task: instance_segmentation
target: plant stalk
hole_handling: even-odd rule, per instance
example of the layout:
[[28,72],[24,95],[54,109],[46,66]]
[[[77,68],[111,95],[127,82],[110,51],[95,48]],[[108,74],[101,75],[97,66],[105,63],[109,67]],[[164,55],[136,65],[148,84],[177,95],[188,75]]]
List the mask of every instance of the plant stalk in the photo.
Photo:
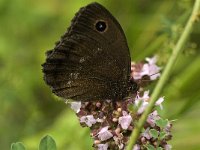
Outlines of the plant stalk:
[[158,97],[167,81],[168,80],[172,69],[176,61],[179,54],[181,54],[181,52],[193,28],[193,24],[198,20],[199,11],[200,7],[200,0],[196,0],[194,4],[192,13],[185,27],[183,32],[174,48],[172,53],[166,66],[151,96],[151,98],[148,106],[142,115],[132,133],[128,144],[126,150],[133,150],[134,145],[135,145],[143,127],[149,114],[152,110]]

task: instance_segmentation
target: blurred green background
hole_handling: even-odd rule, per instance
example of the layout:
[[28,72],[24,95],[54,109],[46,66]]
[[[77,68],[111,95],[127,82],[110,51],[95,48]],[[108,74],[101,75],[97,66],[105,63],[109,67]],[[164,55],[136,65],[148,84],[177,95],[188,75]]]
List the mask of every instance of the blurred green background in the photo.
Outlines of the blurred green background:
[[[55,43],[66,30],[70,23],[70,21],[79,8],[93,1],[90,0],[45,0],[41,1],[37,0],[0,0],[0,99],[1,103],[0,108],[0,149],[5,150],[9,150],[12,142],[22,141],[29,150],[36,150],[40,140],[44,135],[49,134],[53,136],[56,141],[59,150],[86,150],[91,149],[92,141],[89,136],[89,131],[85,128],[81,128],[73,111],[68,108],[63,101],[59,101],[52,95],[50,90],[45,84],[42,78],[41,65],[45,59],[45,51],[53,48]],[[181,0],[177,1],[171,0],[128,0],[124,1],[120,0],[99,0],[119,21],[125,32],[131,52],[132,60],[137,61],[143,60],[147,56],[159,55],[159,65],[165,65],[173,47],[183,29],[192,8],[194,0]],[[162,93],[165,97],[163,116],[172,119],[179,119],[174,123],[173,130],[173,140],[170,142],[175,150],[200,150],[200,102],[200,78],[200,23],[197,23],[189,40],[185,45],[184,53],[179,57],[177,64],[174,67],[171,77]]]

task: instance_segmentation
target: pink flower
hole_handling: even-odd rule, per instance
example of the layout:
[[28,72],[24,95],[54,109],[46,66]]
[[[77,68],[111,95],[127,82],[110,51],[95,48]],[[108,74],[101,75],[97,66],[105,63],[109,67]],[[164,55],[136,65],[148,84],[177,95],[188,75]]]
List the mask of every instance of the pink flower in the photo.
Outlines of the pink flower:
[[164,127],[164,131],[167,132],[165,133],[169,135],[170,133],[171,125],[169,121],[168,122],[165,128]]
[[81,102],[71,102],[71,107],[77,114],[80,110],[81,106]]
[[149,95],[149,91],[145,91],[142,97],[141,97],[138,95],[136,96],[135,101],[135,105],[139,107],[137,112],[138,114],[142,114],[147,106],[148,104]]
[[147,101],[148,101],[149,97],[149,91],[145,91],[142,97],[141,98],[138,94],[136,97],[135,102],[137,106],[138,100]]
[[149,63],[144,64],[142,69],[141,72],[141,76],[147,75],[150,76],[151,81],[152,80],[156,80],[160,75],[159,70],[160,72],[160,66],[159,68],[156,64],[157,60],[157,57],[155,56],[151,58],[148,58],[147,56],[146,61]]
[[162,102],[164,101],[164,97],[162,97],[158,99],[155,104],[156,106],[160,106],[161,109],[163,109]]
[[105,144],[100,144],[96,145],[98,146],[98,150],[107,150],[108,148],[108,144],[107,143]]
[[166,144],[164,148],[166,150],[171,150],[172,148],[172,146],[168,144]]
[[143,78],[142,77],[146,75],[150,77],[150,80],[154,80],[158,78],[160,75],[159,71],[160,71],[161,68],[156,65],[157,59],[157,57],[155,56],[151,58],[146,57],[148,58],[146,58],[147,63],[143,64],[142,63],[138,64],[136,64],[132,62],[131,65],[131,75],[134,80],[138,80]]
[[142,78],[141,71],[143,66],[142,62],[141,64],[136,64],[133,62],[131,62],[131,75],[134,80],[138,80]]
[[149,132],[150,128],[147,128],[142,134],[142,136],[149,140],[150,139],[152,138]]
[[142,102],[142,103],[137,112],[138,114],[142,114],[148,105],[148,102]]
[[146,61],[151,65],[152,64],[156,64],[157,60],[157,56],[155,56],[151,58],[147,57],[146,56]]
[[122,129],[126,129],[124,130],[128,129],[128,128],[130,125],[132,121],[132,117],[129,115],[128,115],[126,111],[123,111],[123,116],[121,117],[119,117],[118,121],[122,128]]
[[140,147],[137,143],[135,146],[134,144],[133,150],[140,150]]
[[98,138],[102,141],[104,141],[111,138],[112,137],[113,137],[112,133],[109,131],[108,130],[109,126],[105,126],[107,127],[102,128],[98,134]]
[[120,137],[114,136],[113,138],[115,142],[116,146],[117,144],[120,150],[124,148],[124,145],[121,140],[122,140],[122,137]]
[[86,115],[88,116],[83,116],[80,118],[80,122],[83,123],[84,123],[89,127],[91,127],[94,123],[95,125],[96,121],[94,117],[92,116],[94,115]]
[[154,127],[155,125],[155,121],[160,119],[159,115],[158,117],[158,112],[156,110],[154,111],[150,114],[148,115],[147,122],[148,123],[152,126],[150,127]]
[[99,118],[98,119],[97,117],[96,122],[100,122],[100,123],[104,122],[104,120]]
[[124,144],[120,143],[122,144],[118,145],[119,149],[120,150],[122,150],[124,146]]
[[115,136],[113,138],[116,144],[118,145],[120,140],[119,137]]

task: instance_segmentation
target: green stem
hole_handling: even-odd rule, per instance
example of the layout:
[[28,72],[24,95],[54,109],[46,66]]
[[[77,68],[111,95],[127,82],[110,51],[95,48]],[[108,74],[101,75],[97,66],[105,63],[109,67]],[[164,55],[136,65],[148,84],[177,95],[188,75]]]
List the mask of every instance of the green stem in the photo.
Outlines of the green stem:
[[174,49],[164,70],[151,96],[151,99],[148,106],[144,112],[139,120],[137,125],[133,131],[130,138],[128,145],[126,150],[132,150],[134,145],[135,145],[137,140],[149,114],[152,110],[159,95],[164,86],[168,79],[172,69],[176,61],[179,54],[180,54],[183,47],[186,41],[192,30],[193,25],[194,23],[197,19],[200,7],[200,0],[196,0],[193,9],[193,11],[185,27],[183,32],[178,41]]

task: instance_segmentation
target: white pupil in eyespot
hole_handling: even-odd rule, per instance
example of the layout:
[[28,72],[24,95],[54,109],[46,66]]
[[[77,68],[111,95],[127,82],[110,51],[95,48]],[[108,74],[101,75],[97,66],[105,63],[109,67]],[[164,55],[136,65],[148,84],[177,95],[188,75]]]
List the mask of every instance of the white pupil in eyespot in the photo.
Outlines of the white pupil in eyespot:
[[98,21],[96,24],[96,29],[101,32],[105,31],[106,27],[106,23],[103,21]]

